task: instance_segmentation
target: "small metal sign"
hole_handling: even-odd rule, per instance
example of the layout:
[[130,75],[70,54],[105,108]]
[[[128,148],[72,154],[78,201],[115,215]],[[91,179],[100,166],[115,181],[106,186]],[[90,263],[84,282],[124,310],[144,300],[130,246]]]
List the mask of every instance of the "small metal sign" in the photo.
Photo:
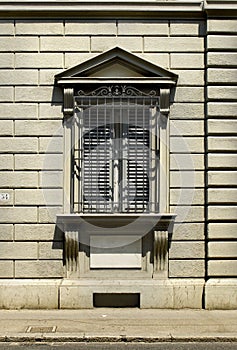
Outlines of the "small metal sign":
[[0,201],[8,201],[10,198],[10,194],[8,193],[0,193]]

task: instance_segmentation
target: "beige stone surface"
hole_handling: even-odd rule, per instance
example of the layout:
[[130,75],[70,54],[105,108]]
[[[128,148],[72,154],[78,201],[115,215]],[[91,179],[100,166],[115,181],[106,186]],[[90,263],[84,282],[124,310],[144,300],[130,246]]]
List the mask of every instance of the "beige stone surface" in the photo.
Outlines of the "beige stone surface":
[[0,210],[0,223],[14,223],[14,224],[18,223],[37,222],[37,208],[35,207],[13,207],[15,208],[7,207],[1,207]]
[[38,183],[38,176],[37,172],[14,172],[5,171],[0,173],[0,179],[1,187],[4,188],[32,188],[37,187]]
[[[38,71],[36,70],[26,70],[28,71],[22,70],[3,70],[5,71],[0,71],[0,77],[1,85],[37,85],[38,83]],[[26,73],[27,75],[27,80],[26,77]]]
[[62,120],[63,116],[62,111],[62,105],[60,104],[56,104],[52,105],[49,103],[40,103],[39,106],[39,118],[42,119],[58,119]]
[[219,35],[209,35],[207,41],[208,41],[207,44],[209,49],[220,49],[218,50],[225,49],[236,49],[237,43],[237,36]]
[[37,243],[33,242],[28,243],[24,242],[1,242],[0,247],[0,255],[2,259],[12,259],[16,260],[21,259],[37,259],[38,255]]
[[237,69],[229,69],[231,68],[225,69],[222,68],[218,69],[210,69],[209,67],[208,72],[208,82],[211,83],[228,83],[232,84],[237,82]]
[[177,222],[203,222],[204,220],[204,206],[188,206],[190,205],[184,206],[180,205],[176,206],[175,205],[171,205],[170,207],[170,211],[171,213],[175,213],[177,215],[176,218]]
[[39,20],[35,19],[37,20],[16,20],[15,26],[16,34],[17,35],[63,35],[64,31],[63,21],[61,20],[56,20],[56,21],[49,19],[51,20],[45,20],[43,19]]
[[52,153],[56,154],[59,153],[63,153],[63,149],[64,143],[63,137],[59,137],[55,136],[56,137],[40,137],[39,140],[39,152],[42,153]]
[[18,170],[42,170],[40,171],[49,170],[62,170],[63,166],[63,158],[61,154],[46,154],[26,155],[22,154],[21,156],[20,154],[15,156],[15,168]]
[[[20,260],[15,262],[15,277],[18,278],[54,278],[63,277],[64,274],[63,269],[62,260],[51,260],[29,261],[20,261]],[[45,296],[45,291],[44,294]]]
[[14,160],[13,155],[3,154],[1,154],[0,161],[0,170],[12,170],[13,168],[13,162]]
[[235,137],[228,136],[224,137],[214,136],[216,137],[209,137],[208,140],[208,150],[211,151],[217,151],[215,150],[222,151],[232,151],[236,149],[237,147],[237,138]]
[[9,261],[0,261],[0,277],[3,278],[12,278],[14,277],[13,268],[13,261],[7,260]]
[[66,20],[65,23],[65,35],[116,35],[117,31],[116,25],[116,21],[114,20],[104,20],[100,21],[94,20],[86,21],[88,20]]
[[18,241],[54,241],[52,240],[58,241],[63,239],[63,235],[62,231],[58,230],[57,229],[55,225],[56,224],[16,224],[15,227],[15,240]]
[[220,221],[229,220],[236,220],[237,212],[237,207],[232,205],[223,205],[221,206],[209,205],[208,214],[208,219],[211,220],[216,220]]
[[[181,69],[172,69],[172,72],[178,75],[178,79],[177,86],[200,86],[204,85],[204,70],[198,70],[200,69],[195,70],[193,69],[187,70]],[[192,115],[192,112],[189,112],[191,118]],[[202,111],[201,115],[203,113]]]
[[228,203],[234,204],[236,203],[237,195],[237,189],[235,188],[225,188],[227,189],[220,188],[216,189],[210,188],[208,190],[208,203],[217,203],[221,204]]
[[169,68],[174,69],[187,69],[196,68],[194,69],[200,68],[198,69],[204,68],[204,57],[202,53],[190,53],[186,52],[188,53],[171,53],[170,55],[171,67]]
[[199,103],[200,102],[204,102],[204,89],[201,87],[177,87],[176,90],[174,100],[177,102],[195,102]]
[[20,120],[22,121],[18,120],[15,123],[15,134],[19,136],[58,136],[62,135],[63,131],[62,126],[62,122],[60,121],[52,120],[42,121],[44,120],[38,121],[32,121],[28,120],[26,121]]
[[0,241],[9,241],[13,240],[13,227],[14,229],[13,225],[9,224],[0,224]]
[[209,242],[208,245],[208,257],[211,258],[237,258],[237,242]]
[[18,205],[29,205],[29,203],[32,205],[61,205],[62,203],[62,190],[60,189],[20,189],[16,189],[15,192],[15,204]]
[[236,239],[237,237],[237,224],[235,223],[209,223],[208,226],[208,235],[209,239],[234,239],[232,238]]
[[170,157],[170,169],[173,170],[204,170],[204,158],[203,154],[189,154],[191,155],[185,154],[171,154]]
[[237,307],[237,286],[236,279],[225,279],[219,279],[211,278],[206,282],[205,291],[205,300],[206,308],[209,309],[222,309],[220,310],[236,309]]
[[231,277],[236,276],[237,272],[237,260],[210,260],[208,263],[208,275],[211,276],[220,276]]
[[0,135],[3,136],[12,136],[13,134],[13,121],[7,120],[8,121],[4,120],[0,120]]
[[51,87],[42,86],[38,87],[16,87],[15,90],[15,98],[17,102],[28,102],[26,101],[33,102],[61,102],[62,100],[62,93],[60,89],[55,87]]
[[205,255],[204,248],[205,250],[204,241],[196,241],[194,242],[171,242],[171,246],[169,252],[169,258],[172,259],[204,259]]
[[203,40],[202,38],[194,37],[167,37],[169,38],[161,37],[145,37],[144,40],[144,51],[147,52],[189,52],[187,53],[194,52],[202,52],[203,50]]
[[143,42],[142,37],[135,36],[133,37],[114,37],[104,36],[102,41],[100,37],[92,37],[91,40],[91,51],[94,52],[102,52],[111,49],[111,47],[118,46],[126,50],[134,52],[142,52]]
[[14,54],[12,53],[0,53],[0,68],[13,68],[14,66]]
[[171,20],[170,23],[170,35],[173,36],[197,36],[204,35],[204,22],[192,20],[187,21],[179,20]]
[[175,119],[200,119],[204,118],[204,107],[203,103],[178,103],[176,102],[170,105],[170,120]]
[[0,87],[0,102],[11,102],[13,101],[14,93],[13,87]]
[[60,287],[60,304],[62,309],[82,309],[93,308],[93,292],[100,293],[129,293],[133,292],[140,293],[140,305],[141,309],[151,309],[156,308],[161,309],[184,308],[188,307],[193,308],[201,308],[201,304],[204,281],[201,279],[174,279],[170,280],[157,280],[153,281],[149,280],[132,280],[134,281],[123,280],[97,281],[97,282],[89,280],[73,281],[64,280]]
[[171,171],[170,174],[170,187],[173,188],[185,188],[189,187],[189,188],[193,189],[196,187],[203,187],[204,185],[204,175],[203,171],[188,171],[184,170],[186,171]]
[[164,68],[168,69],[169,67],[169,54],[167,53],[138,53],[137,55],[142,58],[155,64]]
[[0,23],[0,31],[1,35],[14,35],[14,21],[12,20],[6,19],[8,20],[1,20]]
[[16,68],[56,68],[63,68],[63,54],[61,53],[16,53],[15,58],[15,62]]
[[205,273],[205,266],[204,261],[203,259],[197,260],[192,259],[194,260],[189,259],[191,260],[170,260],[169,263],[169,277],[172,278],[177,278],[186,277],[188,278],[203,277]]
[[171,189],[170,192],[170,204],[173,205],[177,204],[182,205],[204,205],[204,190],[202,189]]
[[36,119],[38,115],[38,108],[37,104],[23,103],[2,103],[1,105],[0,114],[0,118],[5,119]]
[[214,119],[209,119],[208,122],[208,133],[211,134],[233,134],[237,133],[237,119],[224,120]]
[[52,260],[57,259],[62,259],[63,257],[63,242],[55,242],[51,241],[53,242],[39,242],[39,259],[48,259]]
[[36,153],[38,150],[38,142],[36,137],[28,138],[20,137],[14,138],[16,137],[4,137],[0,138],[0,148],[2,153]]
[[170,151],[173,153],[184,153],[188,154],[195,153],[203,153],[204,151],[204,138],[202,137],[173,137],[173,135],[170,139]]
[[179,241],[183,241],[190,240],[188,241],[195,240],[204,240],[204,223],[198,222],[200,223],[189,223],[183,222],[185,223],[180,223],[176,221],[174,225],[172,236],[172,241],[179,240]]
[[208,184],[211,185],[236,185],[237,183],[237,172],[235,171],[228,171],[224,172],[220,171],[209,171],[208,176]]
[[[208,105],[208,115],[211,116],[232,117],[233,117],[237,116],[237,103],[233,102],[226,102],[220,101],[222,102],[209,102]],[[237,56],[236,59],[237,61]]]
[[63,71],[60,69],[40,69],[39,74],[39,84],[42,85],[53,85],[55,78],[54,80],[55,75],[60,73]]
[[39,180],[39,186],[42,188],[62,188],[63,186],[63,171],[59,171],[59,170],[57,171],[43,171],[39,172],[40,179]]
[[172,122],[170,124],[170,131],[171,135],[175,135],[188,136],[192,135],[195,136],[202,136],[204,132],[204,124],[202,120],[191,120],[187,123],[186,121],[180,120],[172,120]]
[[208,32],[219,32],[224,33],[229,32],[236,33],[237,31],[237,20],[235,19],[209,19],[207,22],[207,28]]
[[133,21],[125,20],[119,20],[118,23],[118,35],[142,35],[149,36],[147,35],[155,36],[153,35],[162,36],[168,36],[169,29],[168,26],[168,21],[166,20],[163,21],[161,20],[154,21],[150,20],[143,20],[139,21],[139,23]]
[[237,167],[237,158],[236,156],[232,154],[227,154],[225,153],[221,154],[217,154],[212,153],[208,154],[208,164],[209,168],[214,168],[218,169],[221,168],[226,169],[230,168]]
[[58,309],[58,286],[60,282],[58,280],[54,280],[49,280],[9,280],[4,280],[0,285],[0,308],[5,309]]
[[58,52],[64,52],[68,51],[70,52],[77,51],[75,52],[85,51],[89,51],[90,47],[90,38],[86,36],[76,37],[72,37],[66,36],[62,37],[46,36],[41,38],[40,45],[40,51],[43,52],[47,51]]
[[209,86],[208,89],[208,98],[212,99],[221,100],[225,99],[232,100],[236,100],[237,91],[237,87],[231,86]]
[[41,207],[38,209],[39,219],[39,223],[46,223],[55,224],[56,220],[56,216],[57,214],[61,214],[63,211],[62,207],[58,207],[60,206],[56,207],[51,207],[45,208],[47,207]]
[[10,37],[0,37],[0,51],[3,52],[12,52],[33,51],[37,52],[39,49],[39,38],[36,36],[28,38],[27,39],[23,37],[12,37],[8,36]]
[[207,57],[209,66],[227,66],[231,67],[231,66],[235,67],[236,65],[237,57],[237,53],[233,52],[208,52]]
[[77,53],[65,52],[64,56],[65,58],[65,69],[75,66],[92,58],[98,55],[98,53],[94,53],[84,52]]

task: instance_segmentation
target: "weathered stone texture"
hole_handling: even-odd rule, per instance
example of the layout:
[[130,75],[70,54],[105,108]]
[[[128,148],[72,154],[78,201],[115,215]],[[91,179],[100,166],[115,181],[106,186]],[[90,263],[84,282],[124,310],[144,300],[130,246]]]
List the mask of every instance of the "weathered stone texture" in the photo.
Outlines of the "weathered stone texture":
[[193,260],[189,259],[191,260],[170,260],[169,265],[169,277],[174,277],[178,278],[185,277],[203,277],[205,273],[205,267],[204,260]]
[[16,35],[47,35],[63,35],[64,31],[63,21],[61,20],[54,21],[52,20],[42,20],[42,18],[39,22],[39,20],[17,20],[15,25],[16,29]]
[[12,259],[16,260],[23,259],[37,259],[38,255],[37,250],[37,243],[33,242],[29,243],[23,242],[1,242],[0,247],[0,253],[1,259]]
[[54,241],[52,240],[58,241],[62,241],[63,239],[63,232],[56,228],[54,224],[18,224],[16,225],[15,226],[15,240],[18,241]]
[[25,261],[20,261],[20,260],[15,262],[15,274],[16,278],[54,278],[63,277],[64,274],[63,271],[62,261],[60,260],[57,261],[55,260]]
[[66,20],[65,23],[65,35],[98,35],[96,36],[103,35],[116,35],[117,31],[116,25],[116,21],[114,20],[110,20],[106,21],[102,20],[98,21],[97,20],[91,21],[79,20]]
[[15,59],[16,68],[63,68],[63,54],[61,53],[28,53],[30,54],[22,53],[17,53]]

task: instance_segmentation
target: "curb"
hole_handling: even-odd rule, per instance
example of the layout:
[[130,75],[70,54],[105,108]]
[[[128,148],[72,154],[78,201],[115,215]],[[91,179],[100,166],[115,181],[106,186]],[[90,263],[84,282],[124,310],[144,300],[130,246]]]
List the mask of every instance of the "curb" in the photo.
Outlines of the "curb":
[[153,337],[135,337],[123,335],[119,336],[85,336],[87,335],[75,336],[74,334],[62,335],[56,335],[32,334],[31,336],[23,334],[17,335],[0,335],[0,343],[20,342],[25,343],[39,342],[44,343],[59,342],[57,343],[68,342],[75,342],[94,343],[108,343],[106,342],[115,343],[151,343],[174,342],[233,342],[237,342],[237,336],[190,336],[192,337],[175,336],[175,337],[170,334],[169,336]]

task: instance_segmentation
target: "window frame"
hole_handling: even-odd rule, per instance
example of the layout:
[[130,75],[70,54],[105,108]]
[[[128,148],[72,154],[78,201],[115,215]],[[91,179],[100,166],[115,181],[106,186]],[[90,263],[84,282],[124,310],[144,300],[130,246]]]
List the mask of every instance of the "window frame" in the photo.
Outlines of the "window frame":
[[[159,212],[159,200],[158,195],[159,183],[159,163],[157,155],[159,151],[159,137],[158,133],[159,115],[159,96],[157,92],[153,90],[147,93],[131,86],[115,85],[117,86],[104,86],[88,93],[79,91],[79,96],[74,96],[75,109],[72,130],[72,141],[74,145],[72,158],[75,158],[74,169],[74,176],[71,184],[74,188],[71,198],[71,208],[74,208],[74,213],[96,213],[96,210],[84,210],[84,203],[83,195],[85,192],[85,180],[83,171],[85,163],[85,153],[83,141],[85,133],[85,124],[87,130],[96,130],[97,126],[93,122],[93,116],[100,125],[104,123],[109,126],[112,133],[110,138],[111,144],[107,144],[115,154],[111,155],[112,163],[109,170],[111,178],[108,183],[112,189],[110,206],[101,209],[99,205],[98,213],[106,213],[110,214],[115,213],[152,213]],[[143,146],[140,155],[142,154],[143,167],[147,162],[147,169],[150,174],[147,189],[149,193],[147,204],[144,198],[134,202],[134,208],[126,208],[126,202],[128,206],[130,193],[128,187],[127,199],[125,187],[118,183],[119,176],[121,179],[121,170],[125,176],[122,176],[126,183],[125,177],[129,182],[129,173],[124,174],[124,170],[130,161],[122,156],[129,152],[133,152],[142,145],[138,141],[136,131],[143,129],[143,141],[149,141],[149,146]],[[126,134],[125,128],[129,128],[133,124],[135,134],[133,142]],[[118,118],[123,127],[116,130],[116,119]],[[123,159],[123,170],[118,166],[119,158]],[[93,153],[90,166],[96,166],[93,162],[95,157]],[[121,155],[116,154],[117,146],[120,148]],[[126,140],[125,143],[121,147],[121,139]],[[116,94],[110,92],[116,89]],[[87,142],[90,142],[90,136],[88,136]],[[100,91],[104,93],[100,97]],[[92,116],[89,109],[92,108]],[[97,141],[99,141],[98,134],[97,135]],[[128,93],[124,93],[127,89]],[[119,135],[115,132],[119,131]]]

